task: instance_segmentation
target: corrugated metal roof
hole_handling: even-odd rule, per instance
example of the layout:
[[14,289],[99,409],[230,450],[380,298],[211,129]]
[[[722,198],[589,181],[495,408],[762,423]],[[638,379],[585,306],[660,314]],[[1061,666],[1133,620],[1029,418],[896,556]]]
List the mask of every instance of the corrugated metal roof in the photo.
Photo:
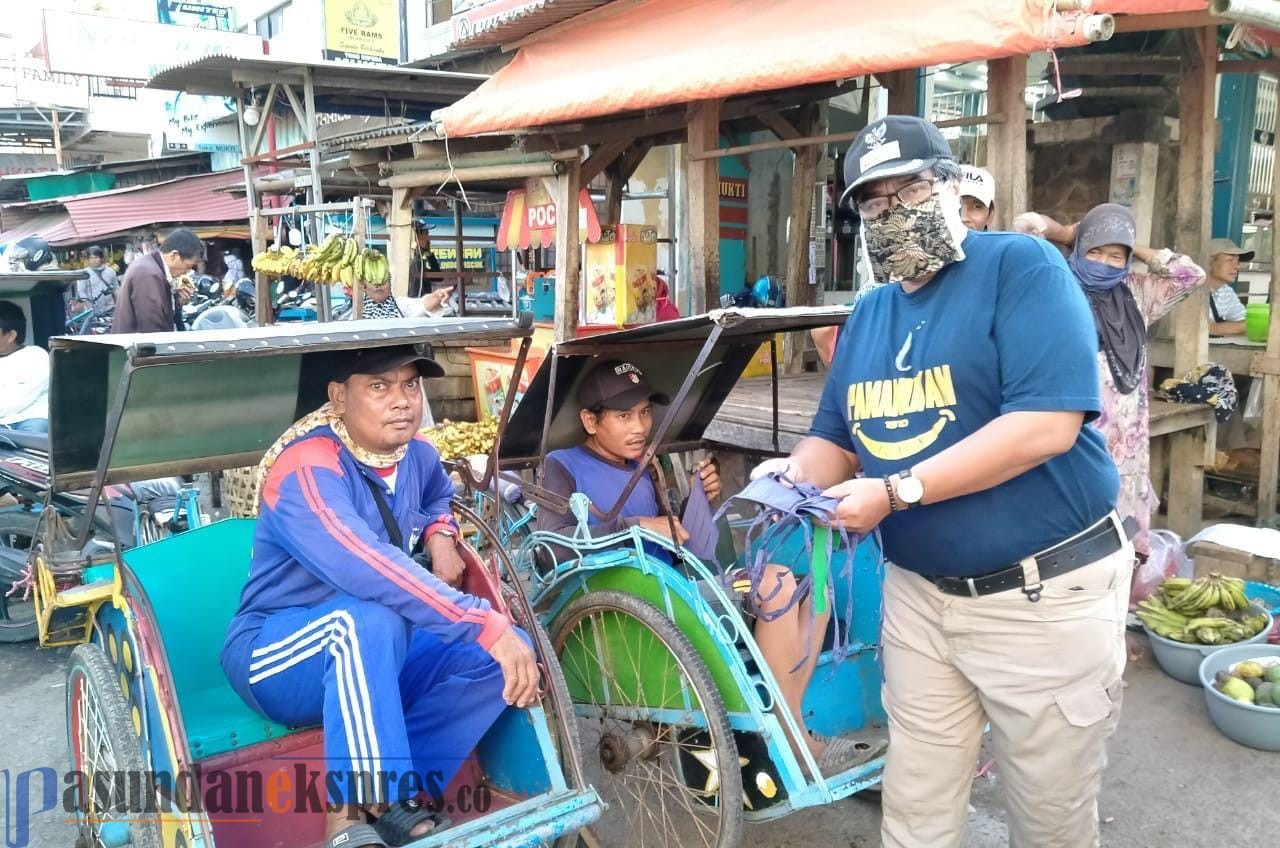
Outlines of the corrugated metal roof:
[[394,138],[398,136],[412,137],[416,141],[435,141],[437,137],[430,129],[433,125],[428,121],[390,126],[338,135],[322,140],[320,146],[324,151],[348,149],[362,142]]
[[481,48],[510,44],[548,27],[607,4],[611,0],[493,0],[462,12],[455,11],[452,20],[454,28],[454,38],[451,48]]
[[305,62],[214,54],[161,70],[148,81],[149,88],[216,96],[234,96],[244,88],[256,86],[260,91],[273,83],[303,84],[304,69],[311,73],[319,110],[351,114],[384,114],[389,103],[392,115],[419,112],[425,117],[432,109],[451,103],[473,90],[488,77],[484,74],[406,68],[384,65],[363,65],[334,62]]
[[64,199],[64,205],[74,225],[78,241],[87,241],[106,234],[161,224],[204,223],[245,220],[248,214],[244,199],[215,190],[243,180],[243,172],[236,169],[216,173],[185,177],[158,184],[103,192],[82,197]]
[[65,242],[68,237],[74,238],[76,229],[67,211],[53,211],[36,215],[5,231],[0,234],[0,245],[8,245],[31,236],[38,236],[55,246]]

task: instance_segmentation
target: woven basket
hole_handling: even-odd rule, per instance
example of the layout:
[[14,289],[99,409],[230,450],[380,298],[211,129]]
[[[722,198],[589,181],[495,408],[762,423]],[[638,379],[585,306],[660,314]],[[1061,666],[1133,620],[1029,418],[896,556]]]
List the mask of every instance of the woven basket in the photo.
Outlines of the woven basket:
[[251,466],[224,470],[222,474],[222,493],[223,503],[230,517],[254,517],[253,505],[255,488],[254,481],[256,466]]

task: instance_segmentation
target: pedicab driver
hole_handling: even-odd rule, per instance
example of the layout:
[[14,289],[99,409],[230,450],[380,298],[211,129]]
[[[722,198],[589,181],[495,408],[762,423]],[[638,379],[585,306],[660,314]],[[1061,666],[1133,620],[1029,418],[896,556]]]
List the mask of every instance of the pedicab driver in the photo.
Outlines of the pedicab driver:
[[845,527],[864,533],[879,527],[887,560],[883,589],[883,698],[891,729],[883,789],[882,841],[887,848],[948,848],[964,844],[970,788],[984,726],[988,720],[1008,801],[1010,845],[1016,848],[1082,848],[1099,844],[1096,799],[1105,758],[1104,745],[1118,721],[1125,652],[1123,633],[1133,552],[1114,513],[1119,478],[1100,434],[1085,424],[1100,412],[1096,361],[1097,336],[1088,304],[1056,250],[1023,235],[966,231],[960,219],[957,164],[938,128],[916,117],[891,116],[872,124],[855,139],[845,161],[846,194],[859,214],[877,279],[901,281],[868,294],[853,313],[839,343],[812,431],[788,459],[774,460],[758,471],[781,469],[842,499],[834,517]]
[[[409,345],[353,353],[328,384],[329,403],[292,426],[263,458],[264,479],[250,574],[222,653],[222,669],[246,703],[270,719],[291,726],[323,725],[327,780],[331,810],[326,821],[326,846],[404,845],[443,824],[414,799],[429,774],[442,790],[507,704],[526,706],[534,701],[539,680],[533,653],[509,619],[484,600],[458,592],[464,568],[450,506],[454,488],[432,445],[417,436],[422,416],[422,378],[443,376],[443,368]],[[414,543],[422,536],[433,560],[430,573],[408,555]],[[351,824],[351,811],[367,812],[374,824]]]

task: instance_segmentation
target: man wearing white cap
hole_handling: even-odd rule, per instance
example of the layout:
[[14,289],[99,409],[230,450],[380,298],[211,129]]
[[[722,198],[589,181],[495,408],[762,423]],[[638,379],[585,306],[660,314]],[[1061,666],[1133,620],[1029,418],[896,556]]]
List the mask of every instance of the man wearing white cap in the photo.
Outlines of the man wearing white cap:
[[1245,307],[1232,285],[1238,275],[1240,263],[1252,261],[1255,252],[1243,249],[1229,238],[1212,239],[1210,246],[1211,262],[1209,266],[1209,281],[1211,289],[1210,305],[1210,334],[1216,336],[1242,335],[1245,331]]
[[959,191],[961,198],[961,219],[965,226],[971,230],[986,231],[994,212],[994,203],[996,187],[994,177],[986,169],[971,165],[962,165]]

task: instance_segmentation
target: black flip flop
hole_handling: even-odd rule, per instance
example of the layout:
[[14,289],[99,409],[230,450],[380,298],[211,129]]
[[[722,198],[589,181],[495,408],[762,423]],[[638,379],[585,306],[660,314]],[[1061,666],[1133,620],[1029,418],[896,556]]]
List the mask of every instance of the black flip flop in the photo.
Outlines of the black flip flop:
[[320,848],[388,848],[387,843],[376,829],[370,825],[361,823],[350,826],[322,843]]
[[[381,815],[374,821],[372,826],[388,846],[404,846],[423,838],[447,826],[449,822],[429,810],[415,799],[392,803],[387,811]],[[413,830],[421,824],[430,821],[436,826],[426,834],[414,837]]]

